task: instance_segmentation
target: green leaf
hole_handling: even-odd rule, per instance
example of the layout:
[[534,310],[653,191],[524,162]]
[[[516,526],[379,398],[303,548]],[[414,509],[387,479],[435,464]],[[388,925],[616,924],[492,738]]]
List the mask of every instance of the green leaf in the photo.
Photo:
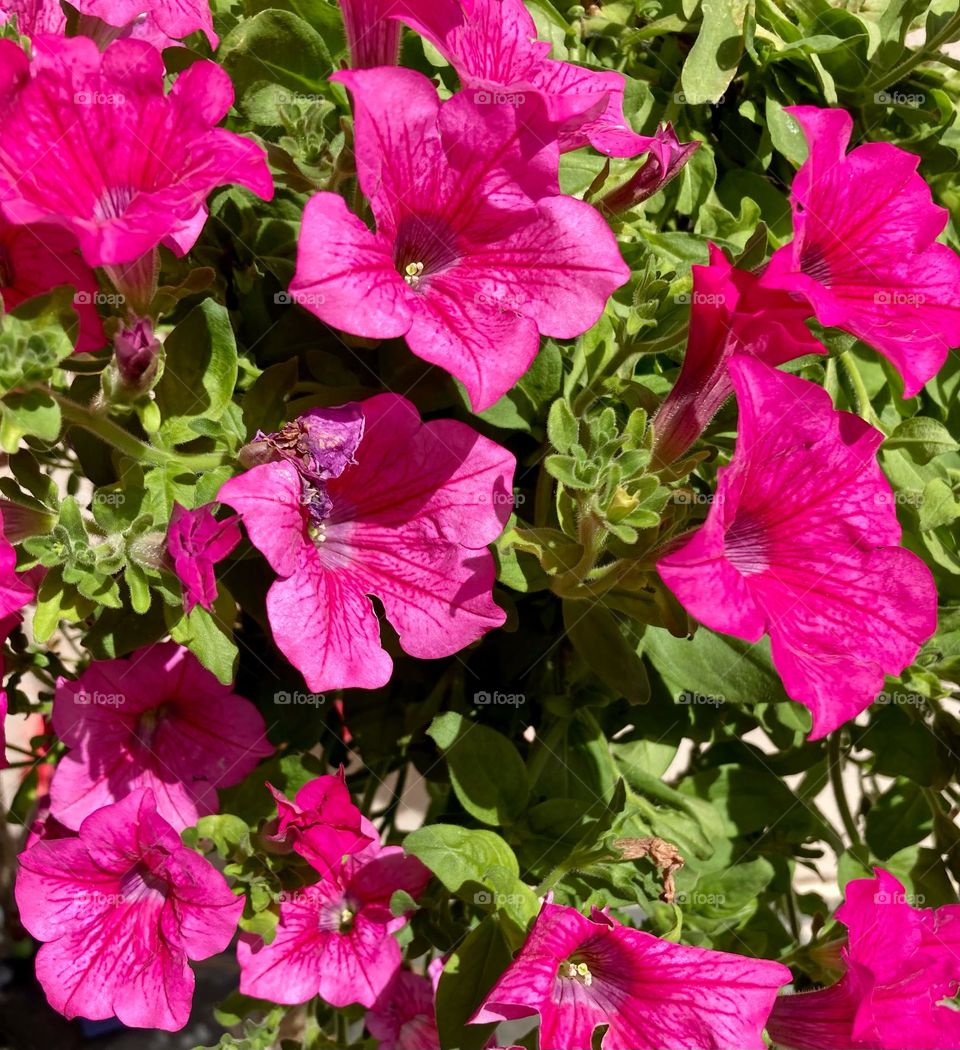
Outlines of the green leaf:
[[7,394],[2,403],[2,421],[0,425],[0,446],[7,454],[16,452],[23,436],[29,435],[51,444],[58,439],[62,425],[61,411],[58,402],[50,395],[42,391],[36,389],[21,393]]
[[577,444],[579,439],[579,424],[568,403],[565,399],[559,398],[551,405],[548,416],[547,425],[548,438],[557,451],[563,453],[571,452]]
[[494,879],[499,878],[501,869],[519,877],[519,866],[515,855],[506,842],[497,834],[484,830],[473,830],[454,825],[439,823],[425,826],[407,835],[403,844],[407,852],[416,856],[432,871],[448,890],[466,900],[472,900],[476,892],[490,889],[490,873],[494,871]]
[[206,299],[181,321],[164,342],[165,366],[163,375],[155,390],[156,401],[163,418],[159,433],[160,440],[173,445],[197,439],[197,435],[190,425],[193,420],[202,418],[216,423],[231,402],[238,375],[237,351],[232,327],[226,309],[211,299]]
[[745,21],[749,6],[748,0],[702,0],[702,24],[697,38],[684,63],[681,78],[683,97],[680,101],[690,105],[699,105],[718,101],[735,75],[743,53]]
[[920,531],[927,531],[950,524],[960,516],[960,504],[957,500],[951,487],[942,478],[932,478],[924,488],[919,516]]
[[224,684],[231,684],[235,677],[236,662],[239,654],[238,649],[233,640],[233,625],[236,615],[236,602],[221,582],[212,613],[197,604],[188,615],[181,609],[165,606],[165,613],[171,637],[176,641],[190,649],[205,667],[209,670]]
[[434,719],[427,733],[442,750],[450,771],[451,782],[462,805],[476,819],[493,826],[508,825],[514,822],[526,806],[529,790],[524,764],[514,745],[502,734],[480,723],[472,722],[455,712],[447,712]]
[[921,842],[932,831],[933,819],[929,806],[921,788],[909,781],[899,779],[881,795],[871,807],[866,817],[866,840],[871,850],[879,859],[884,860],[905,847]]
[[31,298],[5,314],[0,314],[0,396],[18,386],[46,381],[56,366],[73,353],[78,325],[77,315],[73,307],[74,288],[66,286],[44,295]]
[[593,604],[581,601],[563,601],[563,613],[566,632],[577,651],[596,675],[618,695],[622,696],[632,703],[644,703],[650,698],[650,688],[645,666],[637,650],[638,641],[636,634],[639,625],[624,617],[620,617],[602,604]]
[[920,416],[916,416],[905,420],[899,424],[883,445],[885,451],[903,448],[918,464],[925,465],[938,455],[959,450],[960,446],[943,424],[936,420]]

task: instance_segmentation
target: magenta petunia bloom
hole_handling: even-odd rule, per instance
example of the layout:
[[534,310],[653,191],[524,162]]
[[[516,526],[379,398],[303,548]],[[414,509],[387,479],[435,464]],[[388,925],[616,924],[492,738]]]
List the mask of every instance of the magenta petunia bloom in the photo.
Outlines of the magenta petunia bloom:
[[41,840],[21,854],[15,892],[21,920],[30,933],[44,943],[36,958],[36,974],[51,1006],[69,1018],[105,1019],[115,1015],[127,1026],[176,1031],[188,1021],[195,980],[187,960],[202,960],[227,949],[244,905],[242,899],[234,896],[220,873],[205,858],[182,846],[178,833],[157,813],[153,792],[143,788],[85,818],[76,837]]
[[[212,48],[216,48],[219,41],[214,29],[208,0],[78,0],[73,5],[82,17],[78,21],[77,32],[96,40],[99,46],[104,47],[119,37],[132,37],[143,40],[161,49],[175,44],[197,30],[204,32]],[[64,35],[67,27],[66,16],[58,0],[0,0],[0,25],[16,16],[19,34],[31,38],[45,34]]]
[[733,354],[749,354],[773,366],[810,354],[825,353],[825,349],[803,322],[812,314],[806,304],[783,292],[764,288],[756,274],[735,268],[728,262],[722,250],[711,244],[709,266],[692,266],[693,285],[687,346],[678,379],[653,419],[654,451],[659,463],[671,463],[691,447],[733,391],[727,364]]
[[398,59],[401,28],[398,18],[410,22],[422,21],[433,29],[433,35],[441,34],[456,26],[462,18],[464,9],[471,10],[474,0],[340,0],[351,67],[356,69],[395,65]]
[[548,58],[552,45],[537,39],[537,27],[523,0],[474,0],[472,10],[456,21],[408,3],[410,11],[399,16],[438,48],[458,73],[465,91],[471,92],[480,104],[492,103],[504,96],[510,105],[529,93],[543,96],[551,122],[557,127],[562,152],[590,145],[608,156],[632,157],[648,151],[655,140],[633,132],[623,113],[625,78],[613,70],[592,69]]
[[814,384],[774,369],[750,356],[736,356],[728,363],[740,413],[738,441],[730,466],[719,469],[716,495],[705,523],[657,562],[661,576],[690,614],[712,629],[754,642],[769,632],[773,659],[789,696],[808,707],[813,715],[812,740],[823,736],[866,709],[882,688],[885,674],[898,675],[937,628],[937,596],[931,572],[918,556],[898,546],[901,537],[892,491],[874,456],[884,436],[855,415],[834,410],[827,392]]
[[404,969],[399,969],[365,1016],[366,1029],[376,1041],[378,1050],[440,1050],[440,1042],[436,1023],[435,1000],[435,985],[443,964],[438,958],[430,965],[431,977],[425,977]]
[[175,502],[167,534],[167,549],[173,560],[175,571],[183,586],[185,611],[189,613],[197,603],[209,611],[218,595],[214,565],[229,555],[241,541],[238,516],[231,516],[221,521],[216,519],[209,504],[190,511]]
[[88,815],[142,786],[152,789],[159,814],[178,830],[194,825],[200,816],[218,812],[217,787],[228,787],[241,781],[273,749],[266,739],[264,721],[254,705],[225,687],[185,648],[169,641],[140,649],[128,658],[94,662],[75,681],[58,678],[52,716],[55,732],[70,749],[57,766],[51,786],[52,814],[68,827],[76,829]]
[[197,61],[178,76],[168,94],[164,94],[164,66],[159,50],[139,40],[117,40],[101,54],[91,39],[42,36],[34,39],[32,62],[12,40],[0,41],[0,100],[5,116],[0,128],[0,210],[14,224],[55,223],[74,232],[86,263],[96,266],[130,263],[163,243],[181,256],[193,246],[207,218],[206,197],[216,186],[240,183],[267,200],[273,193],[272,182],[261,146],[216,126],[234,101],[229,76],[211,61]]
[[322,882],[283,895],[275,938],[268,946],[258,937],[242,934],[237,949],[241,972],[240,987],[241,993],[283,1004],[302,1004],[317,995],[336,1008],[358,1003],[371,1008],[401,965],[401,950],[394,935],[407,921],[404,916],[395,917],[390,910],[390,897],[399,889],[415,898],[423,892],[431,874],[416,858],[405,856],[401,847],[381,847],[372,824],[364,820],[363,830],[375,839],[366,848],[325,871]]
[[594,207],[557,192],[558,156],[554,137],[535,98],[523,106],[478,104],[461,92],[442,105],[430,80],[411,70],[375,69],[334,74],[354,95],[357,177],[376,217],[377,232],[371,232],[334,193],[319,193],[306,204],[295,276],[290,287],[295,299],[329,325],[372,339],[404,337],[413,353],[453,374],[465,385],[475,411],[491,406],[527,370],[539,347],[538,333],[568,339],[588,329],[600,317],[609,296],[630,277],[611,231]]
[[99,287],[94,273],[81,257],[75,240],[70,232],[58,226],[47,224],[16,226],[6,221],[0,213],[0,300],[4,310],[9,312],[25,301],[64,285],[72,285],[75,291],[73,306],[78,316],[79,326],[75,348],[77,352],[93,351],[107,345],[96,303]]
[[960,905],[949,905],[930,910],[912,907],[901,883],[879,867],[872,878],[850,881],[836,917],[848,928],[848,942],[841,955],[847,970],[837,984],[816,991],[784,996],[777,1000],[769,1021],[769,1032],[775,1044],[795,1050],[943,1050],[960,1047],[960,1013],[944,1004],[960,989]]
[[15,17],[19,34],[30,38],[44,34],[62,35],[66,28],[66,16],[58,0],[0,0],[0,25],[5,25]]
[[518,955],[495,984],[469,1023],[473,1024],[511,1020],[535,1014],[540,1016],[539,1045],[543,1048],[589,1050],[597,1026],[608,1025],[600,1045],[605,1050],[761,1050],[765,1046],[761,1033],[779,988],[791,980],[790,971],[779,963],[668,942],[648,933],[624,926],[594,907],[589,919],[574,909],[546,902]]
[[311,780],[298,791],[293,802],[272,786],[267,785],[277,802],[278,818],[276,833],[268,837],[274,841],[288,843],[319,872],[324,873],[338,866],[344,856],[364,850],[377,836],[364,830],[361,812],[352,800],[341,769],[337,775],[324,775]]
[[224,484],[217,498],[239,511],[251,540],[263,553],[278,576],[267,595],[267,611],[276,643],[315,691],[348,687],[377,688],[389,681],[393,663],[379,642],[379,623],[369,596],[377,596],[405,651],[416,658],[437,658],[455,653],[505,621],[503,611],[493,602],[494,562],[486,547],[501,533],[512,506],[513,456],[460,422],[445,420],[423,424],[414,406],[399,395],[384,394],[337,409],[316,409],[252,446],[261,457],[274,456]]
[[794,240],[774,253],[762,283],[807,298],[821,324],[843,328],[886,355],[903,376],[906,396],[913,396],[938,371],[950,350],[960,344],[960,259],[952,249],[935,241],[947,223],[947,210],[934,204],[927,183],[916,171],[920,158],[887,143],[866,143],[845,154],[854,122],[845,110],[797,106],[786,108],[802,127],[809,144],[809,157],[796,174],[792,188]]
[[604,195],[598,203],[601,210],[611,214],[617,214],[630,209],[648,199],[679,175],[692,155],[700,147],[698,140],[681,144],[671,124],[667,123],[659,127],[656,134],[649,144],[647,156],[634,173],[626,182]]

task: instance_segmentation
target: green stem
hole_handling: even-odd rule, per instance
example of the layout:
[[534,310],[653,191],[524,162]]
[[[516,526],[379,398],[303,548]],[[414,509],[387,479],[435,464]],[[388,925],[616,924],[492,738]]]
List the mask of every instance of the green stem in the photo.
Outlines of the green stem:
[[602,373],[593,380],[590,385],[580,392],[572,405],[574,416],[580,417],[598,396],[593,389],[593,385],[599,380],[615,372],[633,356],[664,352],[678,345],[681,340],[681,333],[674,331],[660,339],[649,342],[633,342],[622,346],[604,367]]
[[846,381],[847,393],[851,398],[856,414],[873,425],[880,424],[872,407],[869,395],[858,367],[852,353],[848,350],[842,353],[836,360],[841,378]]
[[868,94],[900,81],[916,67],[926,61],[934,59],[940,44],[946,41],[960,25],[960,11],[957,11],[944,25],[939,32],[917,49],[906,59],[898,65],[865,84],[863,90],[863,94]]
[[850,840],[851,847],[861,845],[862,841],[847,800],[842,778],[842,763],[839,733],[835,732],[830,737],[828,743],[828,762],[829,778],[843,826]]
[[184,454],[158,448],[139,440],[107,416],[97,413],[49,388],[45,391],[57,401],[65,420],[88,431],[130,458],[156,465],[175,463],[197,473],[223,465],[225,458],[221,453],[197,454]]

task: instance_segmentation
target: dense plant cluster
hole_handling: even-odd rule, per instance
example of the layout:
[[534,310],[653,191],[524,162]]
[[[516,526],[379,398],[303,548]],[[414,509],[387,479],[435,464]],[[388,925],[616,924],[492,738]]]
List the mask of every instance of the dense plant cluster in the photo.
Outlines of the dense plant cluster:
[[190,1021],[197,961],[228,952],[238,986],[218,1010],[222,1050],[456,1050],[506,1045],[543,1050],[915,1050],[960,1047],[960,837],[957,833],[960,669],[960,319],[958,62],[944,49],[960,37],[958,4],[617,0],[565,9],[545,0],[0,0],[0,552],[0,603],[9,794],[0,871],[5,950],[31,956],[47,1002],[64,1016],[176,1032]]

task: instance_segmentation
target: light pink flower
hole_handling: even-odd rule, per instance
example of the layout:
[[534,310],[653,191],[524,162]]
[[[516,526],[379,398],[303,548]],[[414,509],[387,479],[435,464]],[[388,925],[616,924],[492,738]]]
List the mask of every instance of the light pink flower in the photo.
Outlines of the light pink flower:
[[73,305],[80,321],[75,349],[79,352],[93,351],[107,345],[95,299],[99,289],[95,275],[80,256],[75,239],[68,230],[49,224],[18,226],[8,223],[0,213],[0,300],[4,311],[9,312],[26,300],[64,285],[72,285],[76,293]]
[[390,909],[390,898],[399,889],[416,898],[424,889],[431,875],[418,859],[405,856],[401,847],[381,847],[372,824],[365,820],[363,830],[375,838],[368,847],[326,870],[322,882],[283,895],[275,939],[266,946],[259,937],[244,934],[238,944],[238,958],[241,968],[241,993],[283,1004],[303,1003],[318,995],[336,1008],[356,1003],[371,1007],[401,965],[401,952],[394,933],[407,922],[405,916],[394,917]]
[[786,108],[802,127],[809,145],[809,158],[796,174],[792,188],[794,240],[774,254],[762,283],[806,297],[822,324],[847,330],[888,357],[903,376],[906,396],[913,396],[939,370],[950,349],[960,345],[960,259],[952,249],[935,241],[947,222],[948,212],[932,202],[930,188],[916,170],[920,158],[888,143],[870,142],[845,153],[854,122],[845,110],[798,106]]
[[677,381],[654,417],[654,452],[659,463],[670,464],[690,448],[733,391],[727,364],[733,354],[748,354],[774,366],[805,355],[825,352],[825,348],[811,333],[804,322],[812,314],[808,306],[783,292],[764,288],[755,274],[732,267],[721,250],[711,244],[709,266],[692,266],[693,285],[687,346]]
[[537,28],[523,0],[474,0],[471,11],[455,22],[412,4],[400,17],[429,40],[445,55],[460,77],[464,89],[484,104],[506,94],[511,101],[532,93],[544,97],[551,122],[557,126],[562,152],[590,145],[609,156],[632,157],[649,150],[654,139],[634,133],[623,113],[625,78],[615,71],[584,68],[569,62],[549,59],[551,44],[537,40]]
[[950,1050],[960,1047],[960,1013],[942,1003],[956,995],[960,982],[960,905],[928,909],[912,907],[901,883],[886,871],[877,868],[875,878],[850,881],[837,917],[848,929],[848,943],[841,956],[847,970],[837,984],[816,991],[784,996],[777,1000],[769,1021],[770,1034],[777,1045],[798,1050]]
[[184,589],[184,606],[188,614],[197,603],[209,611],[217,597],[217,587],[214,566],[232,552],[241,540],[238,519],[235,515],[218,522],[209,504],[190,511],[175,502],[167,534],[167,549],[173,560],[175,571]]
[[431,977],[425,977],[404,969],[397,970],[393,978],[366,1014],[365,1023],[370,1035],[375,1039],[378,1050],[440,1050],[440,1042],[436,1024],[435,995],[437,980],[443,967],[442,960],[436,959],[430,966]]
[[94,662],[74,681],[58,678],[53,707],[53,727],[69,750],[57,767],[51,787],[53,815],[68,827],[77,828],[88,815],[142,786],[152,789],[159,814],[179,831],[196,823],[198,817],[218,811],[216,788],[237,784],[273,749],[266,739],[264,721],[254,705],[225,687],[185,648],[168,641],[141,649],[128,658]]
[[54,223],[74,231],[87,264],[98,266],[132,262],[162,243],[181,255],[193,246],[206,219],[206,196],[217,186],[238,182],[268,200],[273,191],[263,149],[250,140],[216,127],[234,100],[229,76],[211,61],[197,61],[181,74],[165,95],[163,57],[152,45],[136,40],[117,40],[101,54],[91,39],[42,36],[34,39],[32,62],[12,40],[0,41],[0,101],[5,113],[0,129],[0,210],[15,224]]
[[354,95],[357,176],[376,217],[376,233],[351,214],[339,194],[319,193],[306,204],[295,275],[290,287],[296,300],[331,326],[376,340],[404,336],[412,352],[461,379],[476,411],[490,406],[527,370],[539,347],[538,333],[568,339],[588,329],[600,316],[610,294],[630,277],[611,231],[597,211],[582,201],[558,194],[556,143],[536,98],[528,106],[480,105],[462,92],[441,105],[431,81],[412,70],[376,69],[334,74]]
[[539,1046],[553,1050],[589,1050],[597,1026],[608,1025],[600,1045],[606,1050],[762,1050],[764,1043],[761,1033],[779,987],[791,981],[790,971],[779,963],[667,942],[651,934],[624,926],[596,908],[588,919],[576,910],[546,902],[522,948],[470,1020],[471,1024],[509,1020],[540,1014]]
[[712,629],[754,642],[769,632],[773,659],[789,696],[808,707],[813,715],[812,739],[820,738],[864,710],[882,689],[885,674],[898,675],[936,629],[937,592],[930,571],[918,556],[898,546],[901,537],[892,491],[874,456],[884,436],[855,415],[834,410],[827,392],[814,384],[776,370],[749,356],[736,356],[728,363],[740,411],[738,440],[730,466],[719,469],[716,495],[704,524],[658,561],[659,573],[690,614]]
[[232,894],[222,875],[196,852],[183,847],[176,832],[156,811],[152,792],[144,788],[88,816],[75,837],[39,841],[20,855],[15,895],[23,924],[43,944],[36,958],[36,974],[52,1007],[67,1016],[99,1020],[116,1015],[124,1025],[173,1031],[184,1027],[190,1011],[195,980],[187,959],[202,960],[225,950],[233,936],[244,902]]
[[274,841],[291,843],[293,849],[307,860],[317,871],[324,873],[340,864],[344,856],[361,851],[378,838],[375,833],[364,831],[362,816],[358,807],[353,803],[341,769],[337,775],[317,777],[300,788],[292,802],[276,789],[267,784],[277,803],[279,818],[275,834],[268,836]]
[[377,688],[389,681],[393,663],[379,642],[379,623],[368,596],[379,598],[405,652],[426,659],[452,655],[504,621],[504,613],[491,599],[495,564],[486,546],[495,540],[510,514],[514,456],[458,421],[421,422],[414,405],[396,394],[383,394],[337,409],[316,409],[256,445],[279,458],[261,463],[222,486],[218,498],[239,512],[251,540],[263,553],[279,577],[267,594],[267,611],[276,643],[314,690],[354,687]]

